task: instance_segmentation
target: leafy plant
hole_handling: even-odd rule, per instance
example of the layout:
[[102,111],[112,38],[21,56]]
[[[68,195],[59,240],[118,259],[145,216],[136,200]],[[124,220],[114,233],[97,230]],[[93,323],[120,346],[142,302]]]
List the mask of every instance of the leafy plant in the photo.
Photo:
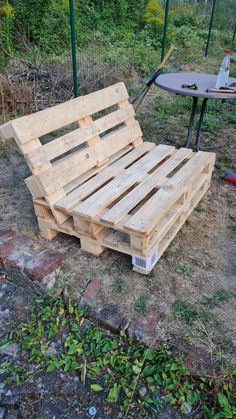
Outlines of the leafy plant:
[[[91,324],[83,331],[85,312],[70,301],[64,302],[61,297],[54,299],[48,296],[35,303],[31,309],[28,320],[20,324],[9,338],[4,340],[1,345],[6,345],[10,342],[17,342],[28,358],[24,368],[18,366],[16,359],[11,362],[6,362],[1,365],[0,373],[4,378],[5,383],[14,383],[19,384],[40,370],[51,371],[61,369],[65,371],[78,371],[81,375],[82,383],[89,379],[91,391],[104,394],[109,404],[119,402],[126,416],[133,408],[136,417],[144,415],[154,419],[165,402],[179,407],[181,412],[187,415],[196,409],[202,417],[233,418],[236,413],[234,401],[233,386],[236,371],[225,367],[211,376],[192,375],[184,363],[183,353],[177,356],[173,354],[166,344],[161,344],[158,350],[136,344],[121,337],[113,336]],[[189,320],[198,315],[194,307],[178,302],[179,311],[186,312],[187,308]],[[66,336],[56,353],[47,351],[57,340],[57,335]],[[147,391],[141,396],[138,391],[139,386],[144,386]]]

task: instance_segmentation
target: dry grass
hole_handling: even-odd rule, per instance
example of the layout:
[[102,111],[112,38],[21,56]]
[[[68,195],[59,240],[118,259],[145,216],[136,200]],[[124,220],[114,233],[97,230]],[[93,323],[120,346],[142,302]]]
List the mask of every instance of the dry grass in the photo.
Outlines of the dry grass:
[[12,83],[4,74],[0,74],[0,122],[5,122],[11,117],[18,116],[29,113],[31,111],[33,103],[33,97],[30,88],[27,83],[23,80]]

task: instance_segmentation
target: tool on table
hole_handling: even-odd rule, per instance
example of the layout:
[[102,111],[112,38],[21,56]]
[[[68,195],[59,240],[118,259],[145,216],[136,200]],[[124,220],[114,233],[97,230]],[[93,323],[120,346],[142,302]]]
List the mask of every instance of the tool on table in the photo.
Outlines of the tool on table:
[[207,92],[218,93],[236,93],[236,89],[234,89],[227,87],[223,87],[218,89],[213,88],[211,89],[207,89]]
[[182,86],[180,87],[185,88],[189,88],[193,90],[198,90],[198,85],[197,87],[196,83],[192,83],[190,84],[182,84]]
[[236,173],[232,172],[226,172],[224,176],[224,180],[230,183],[236,184]]
[[137,111],[137,110],[141,104],[149,90],[151,86],[155,81],[158,76],[162,73],[164,66],[169,58],[174,48],[175,47],[171,46],[161,63],[157,70],[151,77],[146,84],[141,90],[135,97],[132,101],[131,103],[134,104],[139,98],[139,100],[136,105],[137,106],[134,106],[135,111]]

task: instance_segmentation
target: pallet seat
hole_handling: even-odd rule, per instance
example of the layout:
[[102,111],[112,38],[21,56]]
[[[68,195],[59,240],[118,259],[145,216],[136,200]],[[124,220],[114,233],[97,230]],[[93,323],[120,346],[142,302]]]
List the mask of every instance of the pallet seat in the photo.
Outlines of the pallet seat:
[[216,154],[199,151],[195,153],[190,149],[184,148],[176,149],[172,146],[143,142],[141,128],[135,117],[134,107],[128,101],[129,97],[124,83],[118,83],[109,87],[32,114],[16,119],[4,124],[0,127],[0,134],[6,140],[14,138],[25,158],[33,175],[25,180],[32,195],[34,207],[42,237],[51,239],[61,232],[79,237],[82,249],[95,255],[99,255],[108,248],[132,255],[133,268],[140,273],[149,273],[192,211],[209,188]]

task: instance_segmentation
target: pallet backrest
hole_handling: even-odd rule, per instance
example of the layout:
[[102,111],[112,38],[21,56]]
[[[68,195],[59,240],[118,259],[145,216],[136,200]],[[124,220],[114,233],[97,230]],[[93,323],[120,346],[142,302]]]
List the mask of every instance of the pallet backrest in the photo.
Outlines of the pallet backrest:
[[[30,168],[39,183],[45,197],[50,200],[50,196],[62,196],[65,192],[63,188],[68,184],[96,166],[101,166],[111,157],[131,143],[134,148],[142,142],[141,137],[142,133],[138,123],[134,118],[134,108],[128,101],[128,94],[124,83],[119,83],[87,95],[79,97],[53,107],[16,119],[5,124],[0,127],[0,133],[4,139],[14,138],[25,157]],[[40,141],[41,137],[74,123],[73,131],[71,131],[44,144]],[[106,109],[111,112],[103,116],[93,120],[92,115]],[[115,104],[117,109],[113,110]]]

